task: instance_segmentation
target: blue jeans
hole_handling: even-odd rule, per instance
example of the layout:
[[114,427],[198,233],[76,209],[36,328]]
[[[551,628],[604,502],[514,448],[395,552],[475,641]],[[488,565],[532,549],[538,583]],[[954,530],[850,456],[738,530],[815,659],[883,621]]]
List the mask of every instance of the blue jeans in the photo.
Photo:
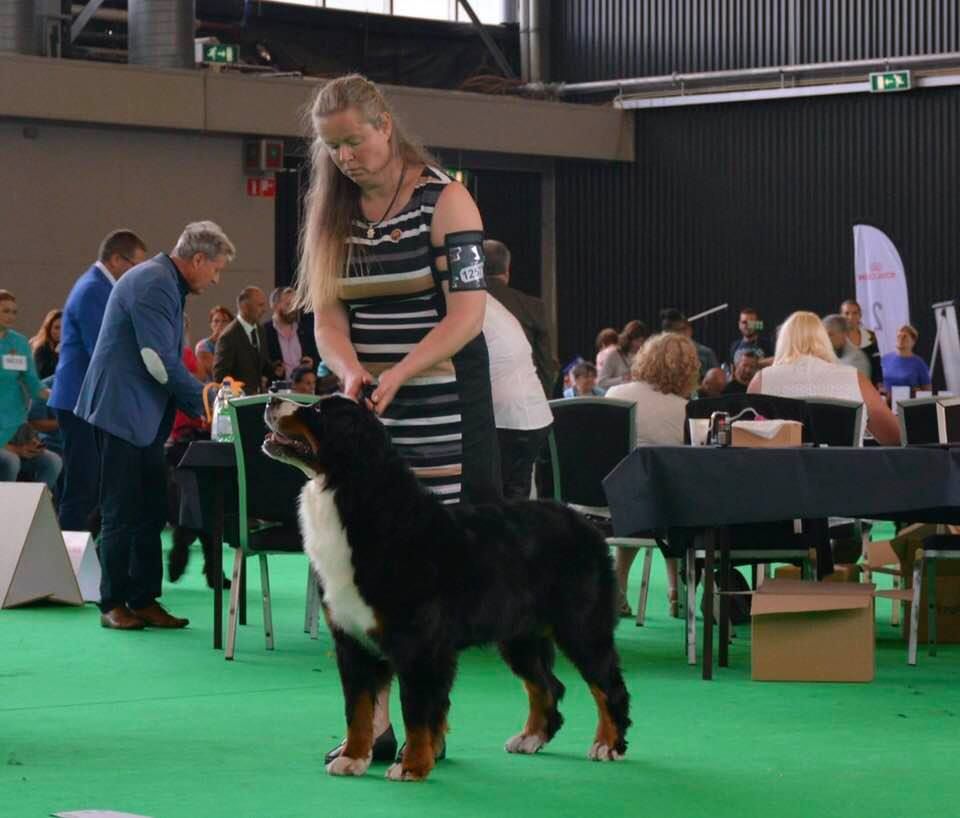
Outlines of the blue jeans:
[[44,482],[53,493],[62,467],[62,459],[51,451],[43,451],[33,458],[22,458],[4,446],[0,448],[0,482],[14,482],[19,480],[26,482]]

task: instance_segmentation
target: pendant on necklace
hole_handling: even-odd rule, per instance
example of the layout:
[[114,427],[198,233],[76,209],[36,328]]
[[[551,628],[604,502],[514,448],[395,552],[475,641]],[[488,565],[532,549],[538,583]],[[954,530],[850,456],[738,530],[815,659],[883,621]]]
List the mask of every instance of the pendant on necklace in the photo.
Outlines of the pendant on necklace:
[[375,235],[375,230],[373,226],[372,225],[367,227],[366,235],[368,239],[373,239]]

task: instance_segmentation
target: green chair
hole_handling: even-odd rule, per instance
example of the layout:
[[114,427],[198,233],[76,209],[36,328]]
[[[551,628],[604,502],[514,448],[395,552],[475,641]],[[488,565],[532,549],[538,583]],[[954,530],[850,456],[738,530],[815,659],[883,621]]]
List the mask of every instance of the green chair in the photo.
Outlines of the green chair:
[[[263,419],[264,410],[272,395],[257,395],[230,400],[228,410],[232,422],[237,469],[238,505],[237,532],[228,532],[228,539],[235,549],[229,610],[225,658],[232,661],[235,651],[240,595],[242,591],[246,557],[255,555],[259,558],[266,650],[274,650],[268,560],[270,554],[303,554],[298,517],[299,494],[307,478],[299,469],[267,457],[261,450],[264,438],[268,431]],[[310,592],[315,583],[308,563],[308,577],[307,618],[317,615],[310,609],[319,602],[319,595]],[[282,396],[309,406],[319,400],[317,396],[290,394]]]

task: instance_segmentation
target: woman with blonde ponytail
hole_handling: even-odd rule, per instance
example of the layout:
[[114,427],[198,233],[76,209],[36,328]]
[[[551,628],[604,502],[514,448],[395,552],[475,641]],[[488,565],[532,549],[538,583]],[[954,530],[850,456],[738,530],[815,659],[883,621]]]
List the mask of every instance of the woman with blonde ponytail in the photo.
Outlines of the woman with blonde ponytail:
[[[487,351],[482,332],[486,296],[483,276],[482,221],[468,190],[438,168],[436,160],[404,131],[378,87],[358,74],[331,80],[318,90],[310,106],[311,178],[305,204],[297,285],[300,305],[314,311],[316,340],[322,360],[339,377],[344,394],[367,403],[387,427],[396,449],[427,487],[449,504],[497,499],[500,480]],[[372,718],[373,759],[386,760],[397,751],[387,709],[390,673],[385,669]],[[334,774],[360,774],[364,760],[343,757],[345,742],[327,754],[327,770]],[[356,710],[370,719],[369,708],[357,706]]]

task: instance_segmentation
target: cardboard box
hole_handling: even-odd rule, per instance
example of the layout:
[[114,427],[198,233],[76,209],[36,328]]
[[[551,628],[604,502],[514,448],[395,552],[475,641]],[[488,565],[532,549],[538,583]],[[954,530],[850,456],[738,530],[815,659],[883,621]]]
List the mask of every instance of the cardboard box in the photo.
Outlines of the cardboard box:
[[765,583],[752,594],[752,679],[758,681],[871,682],[875,672],[874,617],[874,585],[863,583],[821,583],[774,579]]
[[[794,447],[802,445],[802,434],[803,424],[797,421],[735,421],[731,428],[731,445],[735,447],[752,447],[767,448]],[[781,424],[777,433],[772,437],[768,437],[761,433],[764,424],[775,423]]]
[[[938,644],[960,644],[960,560],[948,560],[936,561],[937,639]],[[913,588],[913,569],[915,553],[925,538],[937,533],[938,526],[930,524],[916,524],[903,529],[890,544],[899,559],[905,588]],[[926,573],[923,578],[920,603],[920,614],[918,628],[918,643],[923,644],[928,640],[927,615],[928,593]],[[910,605],[904,605],[902,621],[902,635],[906,641],[909,637],[911,610]]]
[[[835,566],[835,571],[831,574],[823,578],[822,581],[831,582],[837,582],[860,583],[860,578],[861,570],[859,565],[844,564]],[[776,568],[775,575],[775,579],[783,579],[797,581],[802,580],[802,573],[800,567],[792,565],[781,565]]]

